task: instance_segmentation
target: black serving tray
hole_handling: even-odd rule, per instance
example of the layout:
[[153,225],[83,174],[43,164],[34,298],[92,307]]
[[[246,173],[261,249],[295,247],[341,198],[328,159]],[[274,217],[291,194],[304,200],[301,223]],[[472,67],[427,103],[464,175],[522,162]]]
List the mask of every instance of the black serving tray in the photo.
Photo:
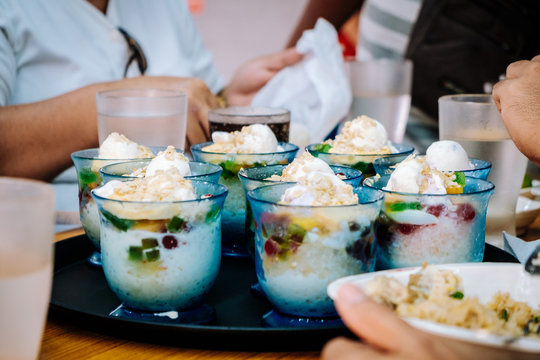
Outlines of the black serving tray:
[[[94,249],[85,234],[55,243],[55,265],[51,303],[51,316],[71,322],[81,327],[114,336],[140,341],[195,348],[258,351],[320,350],[326,341],[334,337],[343,335],[350,336],[350,332],[342,326],[327,326],[320,328],[274,328],[262,327],[261,317],[271,309],[271,305],[263,298],[251,292],[250,287],[256,280],[253,261],[245,258],[223,258],[220,273],[214,286],[207,299],[207,303],[213,306],[216,312],[216,321],[206,325],[190,325],[162,322],[137,320],[126,318],[109,316],[108,314],[119,306],[120,302],[109,288],[101,268],[89,265],[86,260]],[[498,262],[518,262],[514,257],[502,250],[487,244],[483,261]]]

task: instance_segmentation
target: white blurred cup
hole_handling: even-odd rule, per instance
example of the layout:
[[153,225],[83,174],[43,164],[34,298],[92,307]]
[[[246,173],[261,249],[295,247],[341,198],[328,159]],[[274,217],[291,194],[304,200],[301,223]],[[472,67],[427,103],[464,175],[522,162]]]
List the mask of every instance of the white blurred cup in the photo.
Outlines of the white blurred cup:
[[39,351],[47,313],[51,290],[53,265],[54,203],[54,193],[51,185],[37,181],[4,177],[0,177],[0,227],[2,231],[0,238],[0,359],[37,359]]

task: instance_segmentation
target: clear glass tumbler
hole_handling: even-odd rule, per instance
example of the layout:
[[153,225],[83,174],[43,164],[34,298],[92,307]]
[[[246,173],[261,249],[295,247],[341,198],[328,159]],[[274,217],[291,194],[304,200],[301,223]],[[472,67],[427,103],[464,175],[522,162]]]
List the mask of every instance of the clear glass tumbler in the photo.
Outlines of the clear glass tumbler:
[[442,96],[439,100],[439,135],[441,140],[453,140],[460,143],[470,156],[488,161],[493,165],[488,179],[495,184],[495,191],[488,207],[486,226],[486,241],[491,244],[503,248],[503,242],[502,231],[515,235],[515,212],[517,201],[527,165],[527,158],[521,154],[511,139],[502,121],[501,116],[493,102],[491,95],[484,94]]
[[110,133],[115,132],[120,133],[136,143],[148,146],[165,146],[172,145],[180,149],[184,149],[186,135],[187,117],[187,95],[180,91],[160,89],[121,89],[104,91],[96,93],[96,106],[98,118],[98,133],[100,145]]
[[413,67],[411,60],[391,59],[380,59],[363,61],[355,59],[349,59],[345,64],[345,69],[350,81],[353,99],[349,114],[349,120],[362,115],[366,115],[378,121],[387,129],[390,140],[400,144],[403,140],[411,106],[411,92]]

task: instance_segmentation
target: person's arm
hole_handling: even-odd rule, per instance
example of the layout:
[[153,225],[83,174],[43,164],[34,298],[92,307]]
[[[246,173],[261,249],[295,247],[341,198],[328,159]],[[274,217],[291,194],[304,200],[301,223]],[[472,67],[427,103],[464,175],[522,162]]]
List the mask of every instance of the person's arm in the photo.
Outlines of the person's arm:
[[140,77],[117,81],[94,84],[76,90],[41,102],[0,107],[0,175],[50,180],[71,165],[70,154],[74,151],[98,146],[97,119],[95,104],[95,95],[97,91],[125,88],[161,88],[182,90],[188,94],[188,119],[187,144],[193,144],[204,141],[208,138],[208,130],[207,113],[209,109],[218,106],[217,100],[201,79],[191,78],[160,77]]
[[286,47],[294,47],[304,31],[313,28],[318,18],[322,17],[329,21],[337,30],[358,10],[362,7],[364,0],[341,0],[337,1],[319,0],[310,0],[306,6],[301,17],[289,39]]
[[533,162],[540,167],[540,147],[538,146],[540,135],[540,54],[529,61],[518,61],[509,65],[506,72],[506,79],[495,84],[492,95],[496,105],[500,112],[509,134],[519,150]]

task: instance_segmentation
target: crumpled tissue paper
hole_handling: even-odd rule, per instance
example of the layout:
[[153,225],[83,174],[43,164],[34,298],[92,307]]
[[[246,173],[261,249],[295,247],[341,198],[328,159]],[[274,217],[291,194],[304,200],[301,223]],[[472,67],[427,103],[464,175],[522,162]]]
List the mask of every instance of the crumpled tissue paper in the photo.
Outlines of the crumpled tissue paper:
[[337,33],[333,26],[322,18],[317,21],[314,29],[305,31],[295,47],[298,52],[304,54],[304,58],[297,64],[287,67],[274,76],[256,95],[252,101],[252,106],[265,106],[285,108],[291,112],[290,141],[302,148],[311,143],[321,142],[348,113],[352,98],[349,82],[344,70],[342,51],[337,39]]

